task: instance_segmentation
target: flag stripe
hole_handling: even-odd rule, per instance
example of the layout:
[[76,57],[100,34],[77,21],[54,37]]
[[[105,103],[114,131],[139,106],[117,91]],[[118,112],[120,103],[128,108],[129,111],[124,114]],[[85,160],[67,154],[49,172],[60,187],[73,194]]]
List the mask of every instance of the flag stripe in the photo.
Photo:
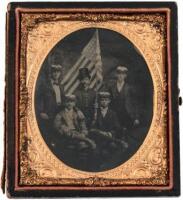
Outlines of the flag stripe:
[[80,57],[72,68],[71,68],[62,81],[61,84],[65,84],[65,83],[69,78],[76,69],[77,71],[77,68],[81,65],[79,65],[82,61],[84,58],[84,57],[82,54]]
[[[69,79],[67,83],[66,83],[64,87],[66,91],[70,86],[70,84],[71,86],[73,82],[76,81],[77,77],[78,79],[79,70],[75,71],[75,72],[71,78],[72,79]],[[86,58],[85,58],[82,63],[79,67],[80,68],[87,66],[90,61]]]
[[90,85],[90,88],[93,88],[97,81],[97,80],[98,79],[94,78]]
[[100,46],[99,39],[98,30],[96,30],[92,37],[83,49],[81,53],[81,56],[75,64],[69,71],[62,82],[63,85],[66,93],[73,94],[78,87],[80,83],[79,78],[78,80],[79,68],[86,67],[88,68],[91,78],[90,81],[90,88],[93,88],[97,90],[101,88],[103,79],[102,63]]
[[96,73],[96,71],[95,64],[93,68],[92,67],[91,76],[91,81]]
[[[75,90],[72,89],[76,89],[78,87],[79,84],[77,82],[77,85],[76,82],[78,81],[78,80],[72,84],[69,89],[68,87],[66,91],[67,92],[69,92],[69,94],[73,94],[70,92]],[[90,64],[88,65],[88,69],[91,69],[94,65],[94,63],[90,61],[89,60]],[[76,86],[74,86],[75,84],[78,86]],[[80,83],[80,82],[79,81],[79,83]],[[64,87],[64,89],[65,89],[65,88]]]
[[97,72],[95,67],[92,72],[93,73],[93,77],[91,79],[90,84],[90,88],[93,88],[95,84],[98,80],[96,77],[96,74]]
[[102,87],[102,82],[99,83],[101,84],[98,84],[96,89],[97,91],[101,89]]
[[79,86],[80,82],[78,79],[72,87],[71,87],[67,93],[69,94],[73,94],[76,88]]
[[87,57],[89,57],[93,54],[95,53],[96,45],[97,33],[95,32],[92,38],[84,48],[82,52],[82,54],[83,54]]

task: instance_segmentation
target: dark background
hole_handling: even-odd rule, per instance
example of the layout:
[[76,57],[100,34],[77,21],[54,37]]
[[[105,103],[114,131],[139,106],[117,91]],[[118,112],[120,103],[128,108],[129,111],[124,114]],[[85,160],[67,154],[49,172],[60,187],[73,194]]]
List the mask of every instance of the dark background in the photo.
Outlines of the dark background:
[[[129,71],[127,80],[129,84],[134,86],[141,102],[139,106],[144,106],[141,110],[144,120],[148,120],[148,118],[151,118],[152,111],[153,91],[153,85],[151,76],[147,65],[144,59],[140,53],[134,45],[126,38],[122,35],[116,32],[107,29],[103,29],[99,28],[98,30],[99,34],[99,38],[101,50],[101,54],[103,66],[103,74],[104,82],[115,78],[115,70],[118,65],[125,65]],[[55,63],[63,65],[63,77],[67,72],[75,63],[80,56],[82,51],[85,46],[90,40],[94,33],[96,29],[94,28],[89,28],[87,29],[83,29],[70,34],[70,35],[61,40],[50,52],[46,58],[41,68],[37,83],[38,85],[42,78],[44,79],[49,73],[49,63]]]
[[[147,65],[144,59],[135,46],[126,38],[120,34],[116,32],[110,30],[104,29],[98,29],[99,34],[99,38],[101,50],[101,55],[103,66],[103,73],[104,83],[115,78],[115,70],[118,65],[125,65],[128,69],[128,73],[127,82],[133,87],[136,92],[135,101],[137,102],[140,118],[140,125],[127,132],[128,137],[127,142],[129,143],[129,147],[128,151],[124,153],[120,159],[119,164],[123,163],[131,157],[137,150],[143,142],[148,132],[151,123],[153,112],[153,84],[151,76]],[[82,29],[71,34],[66,37],[59,42],[57,44],[50,52],[46,58],[41,68],[37,81],[36,87],[35,102],[35,107],[37,111],[39,106],[36,102],[39,91],[39,85],[44,79],[49,77],[49,68],[50,64],[61,64],[63,67],[63,77],[67,72],[75,63],[80,56],[83,49],[88,43],[92,37],[95,32],[96,28],[89,28],[87,29]],[[57,156],[61,159],[62,157],[60,150],[53,150],[46,135],[47,134],[42,133],[43,136],[48,145]],[[35,113],[37,114],[37,120],[39,117],[39,113]],[[42,127],[39,128],[43,131]]]
[[[104,82],[108,81],[115,78],[115,70],[118,65],[123,65],[127,67],[129,71],[127,81],[130,85],[135,87],[137,99],[139,105],[141,114],[142,122],[147,123],[151,120],[152,115],[153,93],[153,85],[151,76],[147,65],[144,59],[140,53],[134,45],[126,38],[122,35],[116,32],[107,29],[103,29],[99,28],[98,30],[99,34],[99,38],[101,50],[101,55],[103,66],[103,74]],[[86,29],[82,29],[71,34],[60,41],[50,52],[46,58],[41,68],[40,73],[38,77],[36,89],[44,78],[45,79],[49,74],[49,65],[54,63],[63,65],[63,77],[72,66],[73,66],[80,56],[82,51],[85,46],[90,40],[95,32],[96,28],[90,28]]]

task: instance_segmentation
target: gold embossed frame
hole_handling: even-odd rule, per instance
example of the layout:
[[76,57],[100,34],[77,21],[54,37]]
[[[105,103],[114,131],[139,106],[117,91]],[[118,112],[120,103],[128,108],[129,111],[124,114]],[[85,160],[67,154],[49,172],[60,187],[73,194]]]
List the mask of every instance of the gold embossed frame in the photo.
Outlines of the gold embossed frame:
[[[69,3],[65,4],[59,3],[13,3],[8,6],[7,19],[7,52],[6,127],[7,171],[6,175],[8,194],[12,196],[47,196],[55,197],[80,195],[81,196],[106,196],[179,195],[179,154],[178,131],[178,115],[177,56],[176,5],[172,3]],[[152,87],[147,87],[146,82],[141,81],[145,86],[140,88],[142,93],[143,88],[147,94],[151,94],[151,100],[152,109],[149,120],[149,124],[137,149],[125,160],[117,165],[106,170],[82,170],[68,165],[53,152],[42,134],[36,114],[36,103],[37,85],[41,78],[41,74],[47,63],[52,62],[50,54],[54,55],[56,46],[64,44],[62,48],[68,55],[59,55],[59,59],[72,58],[73,53],[72,44],[67,47],[65,40],[70,38],[72,34],[82,33],[78,36],[82,42],[81,34],[85,31],[85,35],[92,34],[97,30],[100,37],[105,39],[105,34],[109,34],[116,45],[112,46],[114,57],[110,55],[109,59],[105,61],[105,67],[112,64],[116,57],[121,62],[126,59],[131,60],[135,63],[130,70],[135,74],[132,79],[140,80],[147,79]],[[118,41],[115,41],[115,34],[134,47],[133,50],[139,55],[144,64],[140,62],[134,54],[125,54],[125,48],[116,50]],[[107,55],[107,47],[101,42],[101,51]],[[126,55],[121,59],[115,56],[119,50]],[[147,72],[135,70],[143,68]],[[132,134],[140,134],[136,130]],[[145,103],[149,100],[145,97]],[[145,109],[151,109],[148,105]],[[67,59],[64,66],[67,66]],[[74,45],[78,45],[75,41]]]

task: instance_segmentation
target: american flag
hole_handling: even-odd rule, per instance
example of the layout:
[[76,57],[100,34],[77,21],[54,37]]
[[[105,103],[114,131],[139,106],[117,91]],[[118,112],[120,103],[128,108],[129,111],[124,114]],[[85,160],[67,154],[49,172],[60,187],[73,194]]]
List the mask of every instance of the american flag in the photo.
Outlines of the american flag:
[[103,79],[103,77],[101,54],[99,38],[98,30],[96,30],[89,42],[86,45],[83,49],[80,56],[76,62],[67,73],[61,83],[64,87],[65,92],[68,94],[73,94],[78,87],[80,83],[79,78],[78,80],[79,69],[85,67],[89,70],[91,78],[90,85],[89,87],[92,88],[97,91],[101,87]]

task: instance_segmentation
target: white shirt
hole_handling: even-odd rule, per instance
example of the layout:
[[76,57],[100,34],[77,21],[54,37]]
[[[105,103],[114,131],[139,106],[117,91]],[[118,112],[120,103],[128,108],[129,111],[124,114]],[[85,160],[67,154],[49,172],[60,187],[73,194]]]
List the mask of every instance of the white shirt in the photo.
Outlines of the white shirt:
[[104,108],[100,108],[102,116],[105,117],[107,113],[108,109],[108,107]]
[[74,120],[74,110],[73,109],[69,110],[66,108],[65,109],[65,116],[67,119],[67,124],[70,130],[71,128],[71,130],[74,129],[75,129]]
[[124,81],[122,82],[117,82],[117,89],[119,93],[122,89],[124,85]]
[[61,94],[59,85],[54,84],[54,82],[52,79],[52,86],[54,90],[56,98],[56,102],[59,106],[61,103]]

